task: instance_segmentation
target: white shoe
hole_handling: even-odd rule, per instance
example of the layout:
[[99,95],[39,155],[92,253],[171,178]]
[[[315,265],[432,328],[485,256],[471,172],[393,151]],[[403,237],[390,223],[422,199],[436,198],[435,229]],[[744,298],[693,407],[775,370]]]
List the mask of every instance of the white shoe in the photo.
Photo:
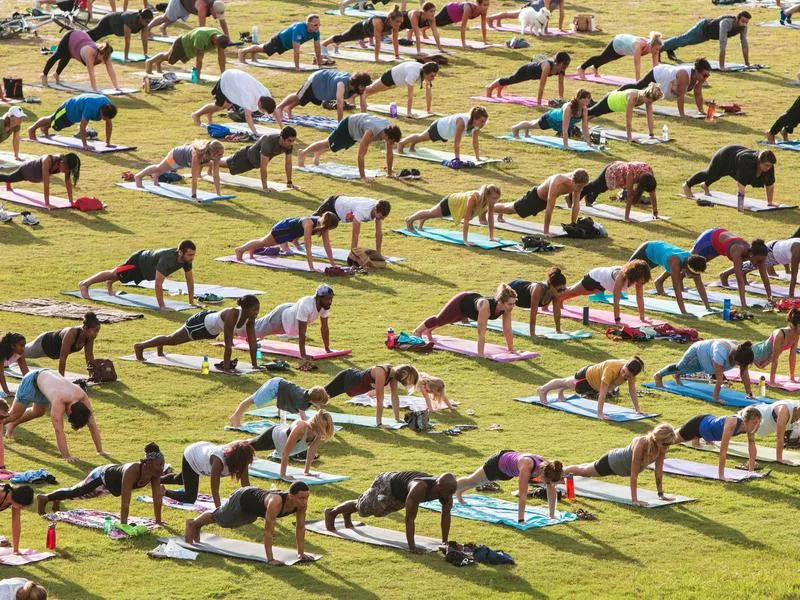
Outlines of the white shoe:
[[23,213],[23,217],[22,222],[25,225],[34,226],[39,224],[39,220],[35,216],[28,212],[29,213]]
[[0,223],[3,223],[8,222],[12,220],[12,215],[6,211],[2,209],[0,209]]

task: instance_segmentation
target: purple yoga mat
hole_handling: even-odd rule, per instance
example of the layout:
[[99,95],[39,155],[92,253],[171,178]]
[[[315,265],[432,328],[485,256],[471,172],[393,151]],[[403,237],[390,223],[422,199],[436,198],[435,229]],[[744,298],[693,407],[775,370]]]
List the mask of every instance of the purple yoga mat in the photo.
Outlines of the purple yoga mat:
[[[478,353],[477,342],[448,336],[433,336],[434,342],[434,348],[437,350],[444,350],[463,355],[473,357],[478,357]],[[498,362],[510,362],[535,358],[539,356],[537,352],[523,351],[519,351],[515,353],[508,352],[504,347],[494,344],[486,343],[484,347],[485,358]]]
[[[36,208],[46,209],[44,201],[44,195],[38,192],[23,190],[16,190],[8,191],[4,189],[0,191],[0,200],[11,202]],[[50,205],[50,210],[72,208],[70,202],[66,199],[51,195],[49,199]]]
[[[519,25],[512,26],[508,25],[492,26],[487,26],[487,31],[496,31],[514,33],[521,36]],[[572,30],[568,31],[562,31],[556,28],[550,28],[547,33],[544,34],[544,37],[558,37],[572,35],[578,33]],[[480,25],[470,27],[471,30],[480,30]],[[524,35],[533,35],[526,32]]]
[[[679,459],[667,458],[664,462],[664,471],[669,474],[682,475],[692,477],[697,477],[714,480],[719,480],[718,471],[718,466],[714,465]],[[724,472],[726,477],[737,482],[764,477],[766,475],[741,469],[731,468],[725,468]],[[655,464],[650,464],[647,469],[655,470]]]
[[536,107],[549,108],[548,102],[545,98],[540,105],[537,99],[532,97],[517,96],[511,95],[503,95],[502,97],[474,96],[470,98],[482,102],[520,105],[530,107]]
[[[589,322],[607,326],[615,326],[615,322],[613,312],[592,308],[589,312]],[[641,321],[638,317],[624,313],[620,313],[621,320],[621,324],[633,327],[652,326],[664,324],[664,321],[656,319],[651,319],[647,321]],[[583,320],[583,307],[566,305],[561,308],[561,317],[579,320]],[[552,315],[552,311],[550,311],[548,306],[540,309],[540,312],[547,314]]]
[[[504,47],[504,44],[495,44],[493,43],[485,44],[481,41],[468,39],[465,41],[467,48],[473,49],[484,49],[494,47]],[[455,38],[441,37],[440,35],[440,42],[442,47],[462,48],[462,44],[460,38]],[[428,38],[421,38],[421,43],[429,45],[435,45],[436,43],[433,37]]]
[[[306,272],[311,272],[307,264],[304,260],[300,260],[288,258],[271,256],[257,256],[250,260],[246,255],[242,261],[237,260],[235,254],[217,258],[216,261],[237,263],[252,266],[264,267],[279,270],[288,270]],[[326,266],[318,262],[314,262],[314,272],[320,273],[324,273]]]
[[[274,340],[261,340],[259,343],[262,353],[281,355],[296,358],[301,358],[298,344],[294,342],[290,342]],[[322,348],[306,345],[306,354],[310,356],[314,360],[330,358],[351,354],[352,349],[334,350],[327,352]],[[234,348],[245,351],[249,351],[249,346],[246,339],[245,338],[234,338]],[[224,346],[224,342],[213,342],[217,346]]]
[[604,75],[596,76],[591,73],[586,73],[584,78],[582,78],[577,74],[566,75],[566,78],[575,80],[616,86],[620,86],[636,82],[636,80],[632,78],[612,75]]
[[[792,382],[789,376],[783,375],[776,375],[775,384],[769,383],[769,373],[751,370],[750,369],[749,374],[751,383],[758,385],[762,376],[765,378],[767,386],[791,392],[800,391],[800,383]],[[725,377],[733,381],[742,381],[738,369],[732,369],[725,372]]]

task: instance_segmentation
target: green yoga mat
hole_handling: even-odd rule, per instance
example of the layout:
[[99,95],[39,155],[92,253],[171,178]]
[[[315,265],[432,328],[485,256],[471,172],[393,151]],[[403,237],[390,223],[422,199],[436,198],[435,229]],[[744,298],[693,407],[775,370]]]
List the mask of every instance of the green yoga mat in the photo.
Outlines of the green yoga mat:
[[[375,416],[366,416],[332,412],[329,412],[333,420],[334,424],[345,425],[355,425],[369,427],[378,427]],[[275,418],[279,416],[278,408],[273,406],[269,406],[252,410],[245,413],[246,415],[268,418]],[[406,422],[396,421],[393,418],[384,416],[382,421],[392,429],[399,429],[406,426]],[[300,415],[287,412],[286,417],[289,420],[297,420]],[[311,418],[316,412],[314,409],[305,411],[307,418]]]
[[[543,337],[550,340],[557,341],[563,341],[579,339],[584,339],[592,337],[592,333],[584,330],[579,330],[572,332],[563,332],[559,333],[553,328],[547,327],[537,324],[536,329],[536,333],[537,337]],[[530,337],[529,333],[530,329],[527,323],[512,321],[512,332],[516,335],[523,337]],[[502,332],[502,319],[496,319],[487,321],[487,328],[493,331]],[[456,325],[468,327],[477,328],[477,322],[471,321],[468,323],[456,323]]]
[[124,60],[124,52],[120,51],[114,51],[111,56],[112,60],[123,63],[133,63],[144,62],[147,58],[145,55],[132,52],[128,52],[128,61]]
[[[743,458],[749,458],[747,442],[738,441],[730,441],[728,448],[727,455]],[[755,460],[763,462],[777,462],[776,448],[767,447],[756,445],[757,454]],[[712,452],[719,453],[719,446],[702,443],[700,447],[696,448],[689,442],[683,442],[682,445],[693,449]],[[784,449],[782,458],[794,461],[796,466],[800,466],[800,451],[795,451]]]
[[[426,228],[422,230],[416,229],[412,232],[405,228],[397,228],[392,231],[411,237],[423,238],[435,241],[460,245],[465,245],[463,241],[463,235],[461,231],[433,228]],[[518,242],[502,239],[492,241],[487,236],[471,232],[468,238],[470,242],[480,249],[493,249],[514,246]]]
[[[574,513],[556,511],[556,517],[550,520],[548,507],[525,505],[525,522],[518,522],[518,503],[484,495],[470,494],[463,496],[464,502],[454,502],[451,512],[452,516],[483,522],[506,525],[522,531],[578,520]],[[421,503],[420,507],[441,513],[442,507],[438,499]]]

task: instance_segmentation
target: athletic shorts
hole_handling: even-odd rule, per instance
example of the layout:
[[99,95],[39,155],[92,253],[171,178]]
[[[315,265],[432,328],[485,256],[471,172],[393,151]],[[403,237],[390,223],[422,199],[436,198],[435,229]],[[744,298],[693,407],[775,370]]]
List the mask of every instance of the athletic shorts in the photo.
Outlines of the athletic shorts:
[[173,150],[170,151],[166,158],[167,164],[171,171],[176,171],[182,168],[189,167],[192,165],[182,165],[177,162],[174,157]]
[[692,418],[688,421],[679,429],[678,434],[684,441],[688,441],[702,437],[700,431],[700,426],[705,417],[713,415],[703,414]]
[[182,4],[180,0],[169,0],[166,10],[164,14],[170,23],[174,23],[179,20],[187,20],[190,14]]
[[304,231],[303,226],[295,222],[289,222],[286,218],[276,224],[271,230],[270,233],[275,239],[277,244],[281,244],[290,243],[299,238],[304,237]]
[[257,520],[258,517],[244,513],[241,504],[241,495],[248,487],[236,489],[230,496],[229,499],[212,513],[212,518],[214,522],[221,527],[230,529],[253,523]]
[[304,106],[309,103],[319,106],[323,103],[315,96],[312,89],[311,81],[309,78],[300,88],[297,93],[299,100],[299,105]]
[[396,84],[393,79],[391,69],[383,73],[380,79],[381,83],[388,87],[394,87]]
[[15,396],[15,400],[26,407],[32,404],[37,405],[50,405],[50,402],[38,388],[37,379],[42,370],[29,371],[23,378],[17,389]]
[[597,472],[599,476],[609,476],[614,474],[610,466],[608,454],[606,454],[594,463],[594,467]]
[[427,131],[431,141],[436,142],[443,142],[447,141],[439,133],[437,125],[437,121],[434,121],[429,127]]
[[136,283],[136,284],[145,279],[137,264],[131,262],[127,262],[115,268],[114,271],[117,275],[117,279],[122,283]]
[[62,11],[67,12],[72,11],[76,6],[74,0],[63,0],[56,3],[57,8]]
[[486,460],[482,468],[486,476],[489,481],[499,481],[497,480],[506,481],[515,478],[506,474],[501,471],[499,467],[499,462],[502,455],[508,452],[512,452],[512,450],[503,450],[497,453]]
[[184,63],[189,60],[185,53],[181,37],[178,37],[172,45],[169,52],[167,60],[168,64],[172,65],[179,62]]
[[605,291],[605,288],[598,282],[587,274],[581,279],[581,284],[586,291],[592,292],[601,291]]
[[68,119],[66,115],[66,108],[65,104],[61,104],[55,111],[51,119],[51,127],[56,131],[60,131],[74,125],[75,123]]
[[227,159],[227,163],[228,169],[231,175],[237,175],[260,167],[253,166],[248,157],[248,147],[243,147]]
[[226,103],[230,103],[230,102],[223,93],[221,88],[220,81],[217,81],[212,90],[211,95],[214,96],[215,101],[215,105],[220,107],[224,107]]
[[188,318],[185,323],[184,326],[188,333],[191,340],[205,340],[214,339],[218,336],[209,333],[205,326],[204,321],[205,317],[212,311],[207,310],[203,310]]
[[348,128],[348,121],[349,117],[345,117],[337,126],[337,128],[328,136],[328,141],[331,151],[335,153],[339,151],[348,149],[355,145],[357,142],[350,134]]
[[359,496],[356,502],[356,506],[359,516],[364,517],[374,516],[375,517],[382,517],[400,510],[405,507],[405,503],[399,500],[392,495],[391,490],[390,473],[379,473],[375,478],[370,488]]
[[590,395],[598,393],[588,382],[586,379],[586,373],[588,366],[579,370],[574,376],[575,382],[575,392],[580,395]]
[[281,54],[289,49],[284,47],[280,40],[278,35],[275,35],[266,43],[262,45],[262,50],[269,56],[276,54]]
[[277,377],[273,377],[265,382],[253,395],[253,402],[256,407],[261,407],[271,402],[276,399],[281,378]]
[[440,208],[442,217],[447,217],[452,215],[449,205],[448,197],[443,197],[440,201],[437,206]]
[[525,218],[536,215],[547,208],[547,202],[542,200],[539,196],[537,187],[534,187],[513,203],[513,207],[518,216],[522,218]]

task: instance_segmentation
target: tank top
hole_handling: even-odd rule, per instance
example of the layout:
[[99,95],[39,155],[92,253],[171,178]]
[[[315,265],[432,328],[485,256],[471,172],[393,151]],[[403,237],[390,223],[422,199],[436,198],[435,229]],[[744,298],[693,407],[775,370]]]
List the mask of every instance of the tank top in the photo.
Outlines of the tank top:
[[[43,180],[42,174],[44,158],[46,158],[46,156],[23,163],[19,168],[24,180],[33,183],[41,183]],[[51,156],[51,167],[47,174],[52,175],[58,172],[60,163],[54,156]]]
[[[714,441],[721,441],[727,416],[715,417],[708,414],[701,422],[699,428],[700,434],[702,438],[709,442]],[[737,423],[732,435],[740,434],[740,429],[743,423],[742,419],[737,416]]]
[[[204,319],[204,326],[210,335],[216,336],[220,334],[224,331],[225,326],[222,314],[223,311],[209,312]],[[235,326],[234,331],[234,336],[242,336],[246,334],[246,324],[239,327]],[[237,311],[236,324],[238,325],[242,315],[242,310],[240,306],[235,309]]]
[[470,190],[465,192],[453,193],[447,196],[447,202],[453,221],[458,224],[467,217],[466,212],[467,205],[470,199],[473,195],[477,195],[477,199],[474,204],[470,218],[477,216],[488,210],[488,202],[484,196],[482,198],[478,190]]
[[634,48],[634,44],[639,41],[647,42],[642,38],[629,34],[618,34],[613,38],[612,47],[617,54],[625,56],[633,56],[635,52]]
[[[414,11],[403,11],[403,20],[400,26],[399,30],[407,30],[413,28],[410,16]],[[422,17],[422,11],[420,11],[420,16],[418,20],[418,27],[423,28],[429,26],[429,20]]]
[[464,122],[464,134],[471,134],[472,130],[468,130],[469,120],[469,113],[460,113],[440,118],[434,122],[436,125],[436,130],[442,139],[446,141],[454,139],[456,132],[456,127],[459,120]]
[[[673,99],[677,97],[677,84],[676,80],[677,76],[681,71],[686,72],[691,78],[692,70],[692,66],[675,66],[662,64],[657,66],[653,70],[653,76],[656,83],[658,83],[666,99]],[[690,89],[692,87],[690,83]]]
[[462,314],[471,320],[478,321],[478,312],[479,313],[477,305],[480,300],[488,300],[490,310],[489,319],[495,319],[499,317],[504,313],[501,312],[497,313],[497,300],[492,297],[483,297],[476,293],[471,293],[463,298],[460,302],[459,307]]
[[793,413],[796,409],[800,407],[800,401],[788,400],[780,400],[770,404],[759,404],[754,406],[758,409],[762,416],[761,423],[757,432],[758,435],[768,435],[776,433],[777,429],[776,414],[778,408],[783,406],[787,408],[789,412],[789,419],[787,423],[787,428],[791,425]]
[[435,499],[431,495],[432,488],[435,483],[435,479],[430,474],[417,471],[407,471],[405,472],[395,472],[389,474],[389,480],[391,495],[396,499],[402,502],[406,501],[409,485],[416,480],[421,480],[425,482],[427,487],[426,501]]
[[636,183],[646,174],[653,174],[652,168],[648,163],[640,162],[634,162],[616,161],[609,164],[605,171],[605,177],[607,186],[609,190],[623,188],[626,186],[628,175],[631,175],[634,183]]
[[12,129],[7,129],[10,119],[6,118],[0,122],[0,142],[2,142],[9,138],[13,134],[20,131],[20,125]]
[[68,48],[71,57],[80,61],[84,64],[86,63],[81,55],[81,50],[86,47],[89,46],[96,48],[97,45],[86,32],[76,30],[69,33]]
[[772,241],[767,245],[772,253],[776,263],[781,265],[790,264],[792,259],[792,249],[794,245],[800,243],[800,238],[788,238],[790,239]]
[[296,512],[296,508],[289,512],[284,512],[286,502],[289,492],[265,490],[254,487],[247,487],[242,489],[240,496],[240,505],[243,513],[252,516],[260,518],[265,518],[266,514],[266,504],[269,496],[274,494],[280,497],[282,502],[278,517],[283,517]]
[[[278,455],[282,455],[290,434],[297,422],[290,424],[283,424],[277,425],[272,428],[272,438],[275,448],[274,452]],[[307,451],[309,447],[306,434],[300,438],[290,450],[289,455],[295,455]]]
[[[609,466],[615,475],[624,476],[630,476],[633,456],[633,441],[627,448],[618,448],[611,451],[607,454]],[[648,465],[643,460],[638,472],[642,472]]]
[[124,464],[109,464],[104,468],[100,476],[104,487],[114,496],[120,496],[122,492],[122,483]]
[[446,4],[444,8],[445,8],[446,12],[452,23],[459,23],[463,20],[464,10],[464,5],[467,3],[461,3],[455,2]]
[[[623,269],[619,266],[615,266],[611,267],[597,267],[589,271],[588,276],[602,286],[605,291],[613,291],[615,284],[615,276]],[[627,282],[623,284],[622,289],[624,290],[628,288]]]
[[645,255],[649,263],[662,267],[669,272],[669,259],[673,256],[678,257],[682,268],[686,261],[691,255],[691,253],[665,241],[656,240],[648,242],[645,248]]
[[629,91],[611,91],[607,97],[607,103],[610,109],[614,112],[624,112],[627,110],[628,100],[628,95]]
[[[517,279],[512,281],[507,284],[517,293],[517,306],[524,308],[531,308],[532,302],[532,288],[537,284],[529,281]],[[544,299],[544,293],[541,299]],[[542,305],[540,301],[540,307]]]
[[[357,384],[347,388],[346,393],[352,397],[368,393],[375,389],[375,379],[372,373],[372,368],[367,368],[360,372]],[[377,365],[377,367],[383,370],[386,376],[386,384],[393,379],[390,367]]]
[[[48,332],[42,334],[41,346],[44,352],[49,358],[54,359],[60,358],[61,351],[64,337],[72,328],[68,327],[61,330]],[[81,349],[78,345],[79,334],[68,351],[74,353]]]
[[542,461],[542,458],[534,454],[512,451],[502,453],[498,462],[498,467],[501,472],[510,477],[517,477],[520,473],[518,465],[519,458],[526,457],[531,458],[533,462],[533,466],[532,473],[538,469]]
[[192,161],[192,151],[193,149],[192,144],[188,144],[176,147],[171,152],[173,160],[177,166],[186,168],[191,167]]

